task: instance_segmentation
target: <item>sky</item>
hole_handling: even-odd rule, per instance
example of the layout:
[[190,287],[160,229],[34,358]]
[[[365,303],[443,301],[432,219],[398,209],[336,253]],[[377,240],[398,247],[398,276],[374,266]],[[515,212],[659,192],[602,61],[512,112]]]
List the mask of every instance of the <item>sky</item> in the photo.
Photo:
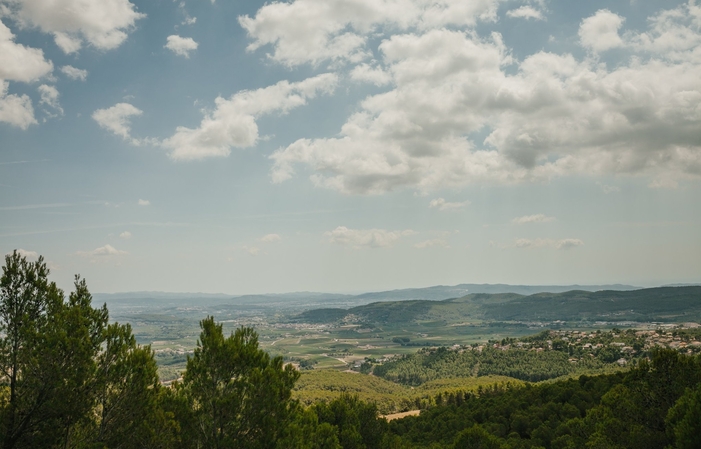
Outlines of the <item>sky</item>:
[[694,1],[623,0],[294,0],[268,3],[254,0],[0,0],[0,252],[18,250],[31,259],[43,254],[58,286],[70,291],[75,273],[85,277],[92,292],[145,291],[251,293],[303,291],[352,292],[466,283],[559,284],[624,283],[645,286],[701,281],[701,6]]

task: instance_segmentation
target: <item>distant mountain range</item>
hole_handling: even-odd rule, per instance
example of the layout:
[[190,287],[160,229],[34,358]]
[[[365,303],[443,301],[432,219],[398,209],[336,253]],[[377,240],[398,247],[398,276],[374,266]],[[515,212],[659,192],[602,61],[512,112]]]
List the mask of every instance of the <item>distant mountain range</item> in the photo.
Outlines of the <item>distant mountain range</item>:
[[608,290],[587,291],[580,289],[554,293],[542,292],[529,295],[514,293],[471,293],[461,297],[442,300],[430,300],[422,299],[375,302],[347,309],[335,308],[322,308],[303,312],[295,319],[302,321],[322,323],[340,320],[351,315],[362,322],[373,325],[412,323],[419,321],[428,321],[448,323],[487,321],[551,322],[556,321],[600,321],[617,322],[624,321],[647,322],[684,322],[701,320],[701,286],[686,286],[682,287],[665,287],[631,290]]
[[233,302],[242,304],[253,303],[278,303],[282,301],[290,301],[295,302],[302,301],[321,302],[328,301],[360,304],[381,301],[390,301],[414,299],[431,300],[441,300],[460,297],[474,293],[514,293],[524,295],[529,295],[537,293],[559,293],[574,290],[590,291],[609,290],[627,291],[639,289],[641,287],[619,284],[597,285],[524,285],[494,284],[460,284],[453,286],[436,286],[421,288],[398,289],[389,291],[371,292],[355,295],[314,292],[298,292],[274,294],[237,295],[202,293],[175,293],[155,291],[149,292],[97,293],[92,296],[99,302],[108,302],[124,300],[186,300],[190,299]]

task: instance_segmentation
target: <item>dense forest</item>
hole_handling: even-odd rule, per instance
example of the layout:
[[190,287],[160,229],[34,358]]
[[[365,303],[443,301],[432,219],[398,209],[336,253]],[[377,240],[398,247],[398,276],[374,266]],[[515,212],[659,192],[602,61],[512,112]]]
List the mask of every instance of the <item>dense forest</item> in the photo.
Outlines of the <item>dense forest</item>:
[[392,381],[409,385],[420,385],[428,381],[444,378],[495,375],[509,376],[521,380],[535,382],[559,377],[579,372],[583,372],[604,368],[604,363],[598,358],[584,359],[578,364],[571,363],[567,353],[558,351],[549,351],[539,352],[513,349],[508,351],[487,347],[479,351],[452,351],[442,347],[435,349],[422,349],[418,353],[405,356],[393,361],[387,362],[374,368],[374,374]]
[[523,448],[698,448],[701,431],[701,358],[666,349],[657,350],[626,372],[535,384],[507,384],[464,391],[454,389],[423,403],[422,415],[388,422],[379,415],[377,405],[347,394],[329,401],[303,406],[291,396],[300,373],[259,348],[257,335],[251,328],[240,328],[227,337],[212,317],[202,320],[198,346],[189,358],[182,378],[167,387],[160,384],[152,348],[138,345],[128,324],[110,323],[107,307],[94,308],[85,280],[76,276],[74,290],[67,296],[48,279],[49,271],[42,258],[32,263],[15,252],[6,256],[0,283],[0,442],[3,448],[79,448],[90,449],[171,448],[175,449],[276,448],[329,449],[476,448],[518,449]]

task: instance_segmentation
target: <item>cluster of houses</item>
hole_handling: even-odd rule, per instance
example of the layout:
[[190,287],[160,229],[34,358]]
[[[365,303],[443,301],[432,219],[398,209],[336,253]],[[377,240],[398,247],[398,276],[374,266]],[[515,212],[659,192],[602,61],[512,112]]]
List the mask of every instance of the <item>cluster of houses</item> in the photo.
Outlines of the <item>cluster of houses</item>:
[[[507,339],[500,341],[490,341],[491,347],[505,350],[516,348],[536,351],[557,350],[564,351],[571,355],[570,361],[575,363],[582,357],[594,357],[602,351],[607,350],[607,354],[615,354],[620,357],[616,360],[617,364],[624,366],[633,358],[647,353],[657,347],[671,348],[687,354],[701,353],[701,325],[694,323],[685,323],[680,325],[670,325],[658,326],[653,329],[635,329],[603,331],[554,330],[540,334],[541,338],[527,337],[521,340]],[[471,349],[481,351],[484,345],[474,345]]]

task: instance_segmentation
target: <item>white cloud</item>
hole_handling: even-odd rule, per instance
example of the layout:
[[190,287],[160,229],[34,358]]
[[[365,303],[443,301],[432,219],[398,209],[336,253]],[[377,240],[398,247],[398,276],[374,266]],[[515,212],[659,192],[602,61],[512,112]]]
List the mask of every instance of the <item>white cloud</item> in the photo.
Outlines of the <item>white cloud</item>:
[[88,70],[79,69],[69,65],[61,66],[60,70],[63,74],[74,80],[85,81],[88,74]]
[[583,20],[580,26],[579,33],[580,41],[583,46],[596,52],[600,52],[625,45],[619,34],[619,30],[626,19],[606,9],[597,11],[595,15],[587,18]]
[[12,17],[24,25],[38,27],[43,31],[53,35],[56,43],[65,53],[72,53],[78,51],[85,41],[102,51],[116,48],[127,38],[127,34],[135,25],[135,21],[146,16],[135,11],[134,5],[127,0],[53,0],[48,2],[44,0],[5,0],[11,8]]
[[189,58],[191,52],[198,48],[198,43],[193,40],[194,39],[188,37],[186,38],[176,35],[171,35],[167,37],[167,42],[164,47],[172,51],[177,55]]
[[281,240],[281,236],[277,234],[267,234],[259,239],[259,241],[266,243],[270,243],[274,242],[279,241]]
[[359,64],[353,68],[350,74],[351,79],[361,82],[366,82],[374,84],[377,86],[382,86],[388,84],[392,81],[392,76],[381,68],[376,67],[372,67],[367,64]]
[[519,217],[512,219],[512,223],[516,224],[541,223],[550,222],[555,220],[555,217],[550,217],[543,214],[536,214],[532,215],[528,215]]
[[253,256],[257,256],[262,253],[261,252],[260,248],[256,247],[252,247],[244,246],[241,248],[250,255]]
[[545,248],[552,248],[562,250],[573,248],[578,246],[582,246],[585,244],[581,239],[569,238],[557,240],[551,239],[541,239],[543,238],[531,239],[522,238],[516,240],[513,247],[530,249],[547,247]]
[[133,116],[138,116],[142,114],[141,110],[128,103],[119,103],[107,109],[99,109],[93,112],[92,117],[101,127],[110,131],[126,140],[130,140],[134,144],[138,145],[139,141],[130,137],[130,118]]
[[[538,52],[516,62],[498,34],[482,39],[472,32],[443,29],[396,34],[383,40],[379,47],[381,58],[377,66],[392,76],[392,87],[386,92],[366,97],[334,137],[300,139],[273,153],[272,181],[281,182],[292,177],[298,164],[313,170],[311,180],[315,185],[351,194],[378,194],[409,187],[424,192],[473,184],[513,184],[527,182],[545,182],[557,177],[576,175],[595,176],[621,175],[680,180],[701,178],[701,147],[697,130],[701,128],[701,45],[692,46],[701,35],[691,22],[688,6],[669,15],[660,14],[650,25],[650,32],[634,35],[624,32],[623,48],[632,55],[610,69],[592,57]],[[613,40],[597,40],[589,33],[597,23],[584,21],[583,28],[587,44],[598,49],[610,48]],[[666,48],[658,41],[664,34],[656,24],[663,23],[670,30]],[[652,35],[648,42],[658,42],[644,47],[642,35]],[[652,49],[673,48],[669,53]]]
[[108,244],[105,245],[105,246],[97,248],[91,251],[78,251],[76,254],[87,257],[100,257],[119,256],[129,254],[125,251],[119,250]]
[[0,22],[0,80],[27,82],[31,82],[39,79],[49,74],[53,71],[53,66],[52,62],[45,59],[42,50],[25,46],[14,42],[15,36],[11,31],[4,23]]
[[45,84],[41,84],[38,88],[40,95],[40,103],[49,107],[56,111],[57,115],[63,115],[63,110],[58,100],[59,96],[59,93],[55,86],[50,86]]
[[432,240],[428,240],[420,242],[414,245],[415,248],[422,249],[433,247],[448,248],[450,248],[448,244],[445,240],[441,239],[430,239]]
[[545,20],[543,13],[539,10],[530,6],[525,5],[513,10],[510,10],[506,13],[507,17],[539,20]]
[[690,0],[689,3],[670,10],[664,10],[649,19],[651,26],[648,31],[640,33],[627,32],[624,36],[626,46],[638,51],[648,52],[660,58],[673,61],[683,62],[691,60],[697,63],[701,61],[701,34],[699,30],[701,26],[701,6],[696,6],[694,0]]
[[436,198],[438,199],[431,200],[429,204],[429,208],[436,208],[441,211],[448,211],[457,210],[462,208],[470,204],[470,201],[458,202],[448,202],[442,198]]
[[20,247],[17,251],[20,256],[23,257],[27,258],[29,260],[33,260],[38,259],[39,255],[37,252],[33,251],[25,250],[21,248]]
[[259,9],[254,17],[245,16],[239,17],[239,22],[253,41],[248,47],[250,52],[270,44],[274,51],[268,56],[278,62],[290,66],[308,63],[317,64],[324,60],[359,62],[368,58],[371,54],[366,47],[368,37],[383,28],[402,30],[439,28],[452,25],[459,26],[472,26],[478,21],[496,21],[496,11],[501,0],[437,0],[433,1],[419,0],[296,0],[291,2],[276,2],[268,4]]
[[119,237],[122,239],[127,240],[131,238],[132,236],[132,235],[129,231],[125,231],[121,233],[120,232]]
[[141,206],[150,206],[151,204],[149,200],[139,199],[138,201],[138,205]]
[[398,240],[403,237],[415,234],[413,230],[395,231],[389,231],[382,229],[350,229],[344,226],[340,226],[324,234],[330,243],[351,247],[356,249],[363,248],[373,248],[390,247]]
[[34,111],[31,100],[27,95],[8,94],[9,83],[0,79],[0,122],[4,122],[22,129],[27,129],[32,124],[36,124],[37,122],[34,116]]
[[213,112],[206,114],[199,127],[195,129],[178,127],[175,134],[161,144],[170,150],[170,157],[176,160],[193,160],[211,157],[224,157],[229,155],[232,147],[244,148],[254,146],[259,139],[258,128],[255,118],[274,112],[285,114],[292,109],[306,104],[307,100],[324,93],[332,93],[337,83],[337,75],[326,73],[294,83],[283,81],[271,86],[251,91],[243,91],[233,95],[229,100],[219,97],[215,100],[216,108]]
[[64,53],[69,54],[75,53],[79,51],[83,44],[82,40],[78,37],[66,33],[60,32],[54,32],[54,40],[56,44]]

